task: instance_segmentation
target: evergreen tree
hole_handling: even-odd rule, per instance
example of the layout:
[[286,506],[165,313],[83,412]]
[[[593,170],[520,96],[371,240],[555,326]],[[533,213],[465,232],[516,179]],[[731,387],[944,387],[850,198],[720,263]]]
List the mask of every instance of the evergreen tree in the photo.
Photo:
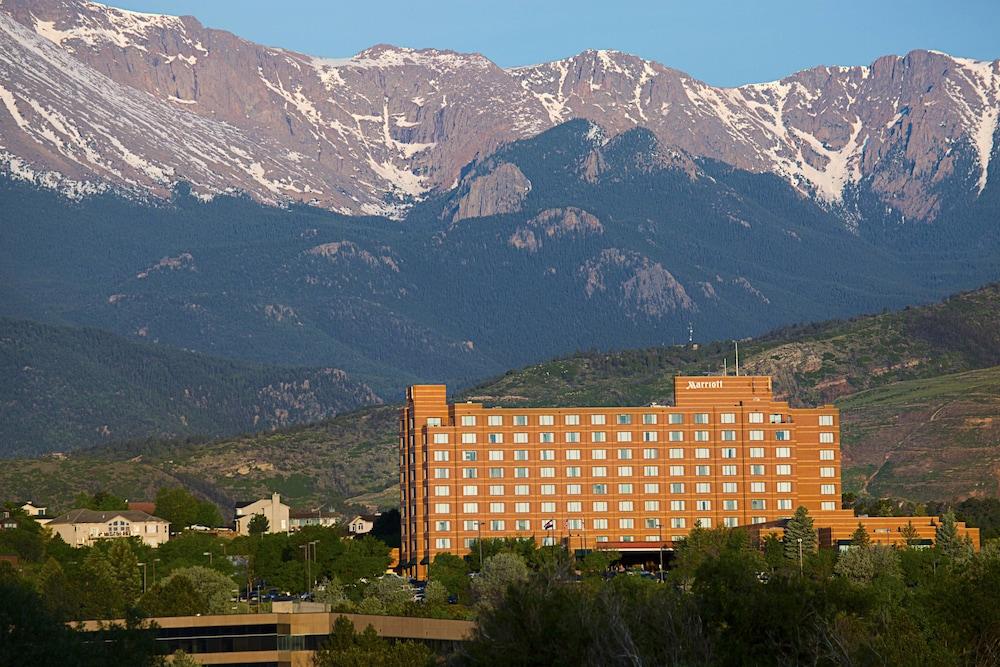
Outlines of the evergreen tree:
[[907,548],[915,546],[920,538],[918,532],[911,522],[913,521],[908,521],[906,526],[901,529],[901,535],[905,542]]
[[800,556],[800,542],[802,555],[816,551],[818,541],[812,518],[808,515],[808,510],[803,506],[799,506],[785,527],[785,532],[783,540],[785,558],[792,560],[798,560]]
[[269,528],[269,520],[262,514],[255,514],[248,523],[248,531],[251,536],[261,536],[267,532]]
[[852,545],[856,547],[863,548],[867,547],[871,544],[871,540],[867,530],[864,527],[860,521],[857,528],[852,535]]
[[936,528],[935,535],[935,549],[948,560],[959,560],[967,556],[970,550],[969,545],[959,537],[954,513],[950,510],[942,516],[941,521]]

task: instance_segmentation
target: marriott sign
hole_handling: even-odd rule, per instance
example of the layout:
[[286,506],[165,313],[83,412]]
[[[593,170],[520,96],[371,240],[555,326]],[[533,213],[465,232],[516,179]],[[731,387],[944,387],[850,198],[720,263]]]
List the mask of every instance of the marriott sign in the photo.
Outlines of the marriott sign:
[[689,380],[687,384],[687,389],[721,389],[723,386],[723,380],[707,381],[693,381]]

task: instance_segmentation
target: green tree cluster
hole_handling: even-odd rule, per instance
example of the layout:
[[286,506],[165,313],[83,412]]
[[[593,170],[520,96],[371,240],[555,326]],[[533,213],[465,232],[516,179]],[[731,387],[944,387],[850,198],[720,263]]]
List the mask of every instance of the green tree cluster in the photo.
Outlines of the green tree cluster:
[[216,527],[222,525],[222,518],[218,507],[210,501],[199,499],[182,487],[163,487],[157,492],[155,514],[171,523],[171,531],[176,532],[193,525]]

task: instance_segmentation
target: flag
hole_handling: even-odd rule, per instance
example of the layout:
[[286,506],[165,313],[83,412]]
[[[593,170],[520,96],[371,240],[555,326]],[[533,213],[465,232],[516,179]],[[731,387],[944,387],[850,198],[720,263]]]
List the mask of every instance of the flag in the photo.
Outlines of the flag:
[[554,528],[554,521],[550,519],[543,522],[543,529],[546,530],[553,530]]

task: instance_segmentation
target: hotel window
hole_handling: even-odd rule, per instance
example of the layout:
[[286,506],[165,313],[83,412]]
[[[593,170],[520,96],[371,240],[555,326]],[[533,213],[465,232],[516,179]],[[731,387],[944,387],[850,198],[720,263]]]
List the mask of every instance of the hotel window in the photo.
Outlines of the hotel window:
[[733,465],[722,465],[722,476],[736,476],[737,472],[737,466]]
[[765,456],[765,452],[764,448],[760,447],[753,447],[749,448],[749,458],[762,458]]
[[490,530],[495,531],[501,531],[505,530],[505,521],[501,519],[494,519],[489,522],[490,526]]
[[629,483],[619,483],[618,486],[618,493],[622,495],[629,495],[633,493],[633,484]]
[[578,501],[571,501],[566,504],[567,508],[567,512],[582,512],[582,503]]
[[791,465],[787,464],[781,464],[776,466],[776,475],[792,475],[792,470]]
[[575,426],[580,424],[580,416],[577,414],[569,414],[564,416],[564,424],[568,426]]
[[437,514],[450,514],[450,503],[434,503],[434,512]]
[[720,413],[720,423],[725,424],[732,424],[736,423],[736,417],[735,413]]
[[439,549],[446,549],[451,547],[451,542],[450,538],[435,538],[435,547]]
[[671,448],[669,451],[669,459],[684,459],[684,450],[681,448]]
[[547,501],[541,503],[540,511],[544,514],[550,514],[556,512],[556,503],[551,501]]
[[707,500],[696,500],[696,511],[711,511],[711,501]]
[[590,423],[593,425],[604,425],[606,422],[606,416],[602,414],[592,414],[590,417]]
[[695,484],[695,492],[701,494],[706,494],[711,492],[711,484],[706,482],[700,482]]
[[591,433],[591,438],[592,442],[596,443],[601,442],[606,442],[606,432],[600,431],[596,431]]
[[489,433],[488,436],[488,442],[491,444],[503,444],[503,433]]
[[672,442],[680,442],[684,440],[683,433],[682,431],[670,431],[668,434],[668,440]]
[[755,476],[760,476],[765,474],[765,466],[760,464],[755,464],[750,466],[750,475]]
[[726,499],[728,500],[723,500],[723,509],[727,511],[734,511],[738,510],[738,500],[730,500]]
[[529,485],[514,485],[514,494],[520,496],[530,495],[530,489]]
[[750,482],[750,493],[765,493],[766,487],[766,482]]
[[555,467],[541,467],[540,470],[540,476],[543,478],[551,478],[555,477]]
[[608,505],[607,501],[594,501],[592,504],[592,508],[594,512],[608,512]]
[[722,485],[722,493],[738,493],[738,484],[735,482],[724,482]]
[[582,486],[579,484],[566,484],[566,495],[580,495],[582,492]]
[[684,424],[684,415],[681,413],[672,413],[668,415],[668,424]]
[[435,451],[433,454],[433,460],[437,462],[447,462],[449,459],[449,451]]
[[489,468],[488,473],[488,477],[495,479],[504,477],[504,469],[496,467],[494,468]]
[[513,435],[513,442],[516,444],[525,444],[529,442],[528,433],[522,432],[515,432]]
[[525,461],[529,460],[529,455],[528,450],[514,450],[514,461]]
[[712,527],[712,519],[707,517],[703,517],[695,520],[695,525],[699,527],[708,529]]
[[543,461],[550,461],[555,460],[555,450],[540,450],[539,455],[539,459]]
[[607,495],[607,484],[593,484],[592,487],[592,495]]
[[463,503],[463,513],[469,514],[472,513],[478,513],[479,509],[478,503]]
[[571,519],[567,521],[567,528],[570,530],[582,530],[584,527],[584,520],[580,519]]
[[782,510],[792,510],[792,499],[777,499],[777,509]]
[[833,426],[834,420],[833,415],[819,415],[819,426]]
[[782,423],[782,414],[773,413],[769,415],[769,422],[772,424],[778,424]]
[[603,449],[595,449],[591,451],[591,458],[594,460],[606,460],[607,456],[607,450]]
[[658,466],[643,466],[643,476],[658,476],[659,472]]
[[478,476],[478,468],[463,468],[462,475],[463,479],[476,479]]
[[529,469],[526,467],[518,467],[514,469],[514,478],[529,478]]
[[695,476],[711,476],[711,466],[705,465],[700,465],[695,467]]
[[565,435],[565,442],[570,443],[580,443],[580,432],[566,432]]
[[608,529],[608,520],[605,518],[598,518],[593,520],[593,528],[596,530]]
[[[657,529],[660,527],[659,520],[655,518],[648,518],[644,520],[644,527],[648,529]],[[650,538],[650,541],[657,539],[655,535],[654,537]]]
[[821,486],[821,495],[836,495],[836,488],[834,484],[825,484]]
[[649,494],[658,494],[660,490],[660,486],[659,483],[645,483],[643,487],[644,489],[644,493]]
[[566,477],[572,478],[581,476],[581,467],[577,466],[572,466],[570,467],[566,467]]
[[643,416],[642,423],[646,425],[655,425],[657,422],[657,415],[652,413],[644,413]]
[[709,440],[709,431],[701,430],[695,432],[695,441],[699,441],[703,442]]
[[446,433],[435,433],[433,436],[433,440],[434,444],[448,444],[449,440],[449,435]]
[[591,473],[592,477],[607,477],[607,466],[595,466],[591,468]]
[[543,484],[540,488],[541,495],[555,495],[556,489],[555,485],[551,484]]
[[632,449],[617,449],[617,458],[620,460],[632,460]]
[[791,439],[790,430],[776,430],[774,433],[774,439],[778,441],[787,441]]
[[723,430],[721,433],[721,439],[724,441],[736,441],[736,430]]
[[682,528],[686,528],[686,519],[682,517],[671,518],[671,528],[675,529]]
[[503,419],[501,415],[489,415],[487,418],[487,422],[488,426],[502,426],[503,422]]
[[681,494],[685,493],[685,483],[670,483],[670,493],[677,494]]
[[478,487],[475,485],[464,485],[463,488],[463,496],[474,496],[478,495]]
[[446,520],[439,520],[435,522],[435,531],[450,531],[450,521]]
[[434,486],[434,496],[448,496],[450,493],[450,486]]
[[632,423],[631,414],[618,414],[616,417],[616,423],[620,425],[629,425]]
[[462,426],[476,426],[476,417],[473,415],[462,415],[460,422]]
[[629,512],[634,511],[634,505],[633,501],[628,500],[624,500],[618,502],[618,510],[621,512]]
[[513,426],[528,426],[528,415],[514,415],[513,418]]
[[653,431],[643,431],[643,442],[654,442],[658,441],[658,436],[657,432]]
[[619,528],[624,529],[630,529],[634,528],[634,519],[630,518],[620,518],[619,521]]
[[763,499],[751,499],[750,504],[750,510],[766,510],[766,501]]
[[710,458],[710,450],[707,448],[696,448],[694,451],[695,459],[706,459]]
[[434,479],[445,479],[449,478],[450,474],[450,468],[434,468]]
[[670,501],[670,511],[685,511],[686,507],[686,501],[682,500],[674,500]]
[[757,412],[752,412],[748,414],[748,422],[750,423],[759,424],[764,423],[764,417],[763,413]]
[[658,458],[658,450],[654,448],[647,448],[643,450],[643,459],[648,460],[654,460]]
[[738,527],[739,523],[738,521],[738,517],[724,517],[723,521],[723,525],[728,528],[733,528]]
[[736,458],[737,454],[737,450],[734,448],[721,448],[721,455],[723,459],[732,459]]
[[439,427],[443,424],[441,418],[429,417],[426,421],[426,425],[429,427]]
[[530,520],[524,519],[515,520],[515,531],[530,531]]
[[821,504],[821,510],[826,511],[835,511],[837,508],[837,503],[834,501],[822,501]]
[[580,454],[580,450],[573,449],[569,450],[566,450],[565,455],[566,460],[578,460],[581,458]]
[[767,519],[767,517],[763,516],[754,516],[756,517],[752,517],[751,522],[753,524],[759,524],[766,523]]
[[820,450],[820,460],[834,460],[835,457],[834,450],[827,449],[825,450]]
[[477,442],[476,433],[462,433],[461,439],[463,444],[474,444]]
[[776,482],[776,491],[779,493],[792,493],[792,483],[787,481],[783,482]]
[[660,502],[657,500],[645,500],[644,503],[644,510],[647,512],[656,512],[660,510]]
[[552,432],[540,432],[539,435],[539,443],[555,443],[554,433]]
[[632,442],[632,432],[616,432],[616,438],[617,442]]
[[834,442],[834,434],[831,432],[820,432],[819,437],[819,442],[827,444]]
[[709,424],[709,413],[696,413],[694,416],[694,424]]
[[835,467],[820,467],[820,477],[830,478],[835,477]]
[[749,430],[749,440],[754,441],[760,441],[764,440],[764,430]]
[[550,415],[540,415],[538,419],[539,426],[549,426],[554,425],[554,416]]
[[775,451],[776,458],[790,458],[790,448],[786,447],[778,447]]
[[684,466],[670,466],[670,476],[683,476],[685,473]]
[[504,457],[504,454],[502,450],[490,450],[488,453],[488,461],[503,461]]

